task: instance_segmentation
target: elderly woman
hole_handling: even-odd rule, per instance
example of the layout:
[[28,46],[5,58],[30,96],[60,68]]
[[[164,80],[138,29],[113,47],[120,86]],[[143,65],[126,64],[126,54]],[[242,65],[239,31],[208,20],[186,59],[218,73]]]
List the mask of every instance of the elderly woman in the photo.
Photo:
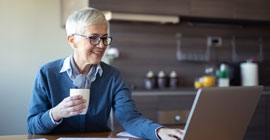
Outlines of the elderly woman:
[[[33,134],[64,133],[80,132],[103,131],[109,130],[107,124],[111,108],[113,108],[116,118],[128,132],[136,136],[147,139],[178,139],[182,134],[181,129],[172,129],[166,128],[143,117],[137,110],[131,97],[131,92],[119,70],[102,62],[101,60],[108,45],[112,42],[112,38],[107,33],[108,24],[103,13],[96,9],[92,8],[87,8],[76,12],[67,18],[66,26],[67,40],[74,51],[70,56],[50,62],[42,66],[37,73],[33,88],[27,121],[28,125],[28,133]],[[69,89],[74,88],[90,89],[91,95],[88,111],[85,115],[79,115],[86,106],[85,101],[81,95],[73,96],[69,96]]]

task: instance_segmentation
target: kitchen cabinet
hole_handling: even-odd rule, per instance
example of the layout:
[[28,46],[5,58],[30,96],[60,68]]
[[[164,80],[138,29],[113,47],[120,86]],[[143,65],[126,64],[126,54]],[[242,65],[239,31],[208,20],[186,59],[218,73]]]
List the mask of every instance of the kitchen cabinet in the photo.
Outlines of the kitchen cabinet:
[[234,0],[196,0],[190,0],[190,16],[206,18],[224,18],[229,19],[234,18],[235,9]]
[[269,91],[265,91],[260,100],[252,118],[248,128],[244,139],[247,140],[269,140],[270,138],[270,93]]
[[215,18],[229,19],[246,20],[253,20],[270,21],[270,12],[269,8],[270,4],[269,0],[203,0],[205,1],[197,0],[190,0],[190,16],[198,17]]
[[103,10],[107,10],[115,12],[119,12],[149,14],[156,14],[175,15],[187,17],[208,18],[220,19],[255,20],[270,21],[270,9],[269,11],[270,4],[270,0],[202,0],[169,0],[165,1],[157,0],[146,0],[148,1],[142,0],[133,1],[117,0],[112,1],[100,0],[89,0],[89,5],[98,9]]
[[267,124],[266,125],[267,119],[267,115],[266,117],[267,110],[266,101],[268,96],[266,95],[262,95],[260,99],[256,109],[251,120],[250,121],[249,127],[247,128],[246,133],[244,139],[245,140],[266,140]]
[[235,6],[234,11],[235,9],[235,18],[238,19],[259,20],[270,20],[270,9],[269,11],[270,1],[268,0],[234,0]]
[[270,21],[270,9],[269,11],[270,4],[270,0],[202,0],[169,0],[165,1],[159,0],[138,0],[134,1],[118,0],[109,1],[105,0],[80,0],[80,2],[75,1],[71,0],[61,0],[61,25],[64,25],[66,19],[69,14],[76,10],[89,6],[105,11],[119,12],[128,13],[147,14],[166,15],[171,15],[183,17],[190,17],[219,19],[248,20]]
[[136,13],[144,14],[148,14],[175,15],[188,15],[189,13],[189,0],[168,0],[164,1],[160,0],[138,0],[134,1],[118,0],[106,1],[108,0],[89,0],[89,6],[94,7],[101,10],[116,12]]
[[267,103],[266,107],[267,105],[266,112],[267,112],[266,117],[267,118],[266,121],[267,125],[266,132],[266,139],[269,140],[270,138],[270,95],[269,93],[266,97],[266,105]]
[[137,93],[135,92],[132,97],[135,101],[135,103],[138,109],[145,117],[150,119],[160,124],[172,127],[183,127],[185,124],[187,117],[192,106],[193,100],[194,100],[196,91],[185,91],[177,92],[173,91],[171,92],[145,92]]

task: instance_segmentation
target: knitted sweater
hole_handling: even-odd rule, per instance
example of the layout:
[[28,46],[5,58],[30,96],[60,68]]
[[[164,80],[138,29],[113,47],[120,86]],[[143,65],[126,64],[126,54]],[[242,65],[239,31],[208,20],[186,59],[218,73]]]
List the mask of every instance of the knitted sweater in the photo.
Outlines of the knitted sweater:
[[29,134],[65,133],[82,132],[107,131],[108,129],[107,124],[111,109],[112,108],[118,121],[128,132],[136,136],[147,139],[158,139],[155,132],[157,128],[161,127],[160,125],[145,118],[137,111],[134,102],[131,98],[131,92],[119,70],[102,62],[100,64],[103,70],[102,77],[98,73],[95,81],[91,83],[90,94],[90,99],[88,111],[86,115],[78,115],[63,119],[63,121],[59,124],[52,123],[49,113],[50,109],[58,105],[64,98],[68,97],[70,88],[75,88],[72,82],[66,72],[60,73],[60,71],[63,65],[64,59],[60,59],[46,64],[41,67],[37,73],[32,92],[27,121]]

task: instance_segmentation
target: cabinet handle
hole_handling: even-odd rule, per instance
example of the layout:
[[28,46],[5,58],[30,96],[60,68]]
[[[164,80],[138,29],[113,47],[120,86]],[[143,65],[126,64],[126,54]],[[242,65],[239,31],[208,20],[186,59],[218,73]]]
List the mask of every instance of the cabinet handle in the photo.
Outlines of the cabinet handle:
[[175,121],[179,122],[181,120],[181,116],[180,115],[176,115],[175,117]]

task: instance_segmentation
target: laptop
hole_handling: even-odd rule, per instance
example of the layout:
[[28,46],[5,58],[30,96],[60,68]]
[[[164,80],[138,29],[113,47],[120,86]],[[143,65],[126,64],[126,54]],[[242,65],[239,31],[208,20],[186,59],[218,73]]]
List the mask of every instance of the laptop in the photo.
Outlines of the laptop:
[[202,88],[198,90],[195,98],[189,115],[186,124],[184,128],[183,140],[241,140],[244,136],[247,128],[254,112],[263,90],[263,86],[248,86],[244,87],[238,86],[233,87],[220,87]]

